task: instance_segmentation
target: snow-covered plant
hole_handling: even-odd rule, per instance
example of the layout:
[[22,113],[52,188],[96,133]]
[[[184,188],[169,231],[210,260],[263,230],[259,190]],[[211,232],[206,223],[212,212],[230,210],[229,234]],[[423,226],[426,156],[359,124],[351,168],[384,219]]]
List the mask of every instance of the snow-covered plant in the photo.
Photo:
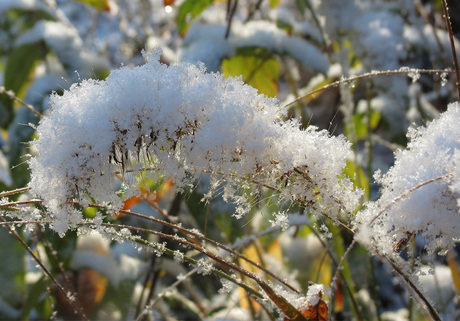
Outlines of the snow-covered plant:
[[204,172],[225,177],[228,183],[224,188],[224,199],[233,200],[239,206],[234,216],[241,217],[249,208],[244,194],[239,194],[235,184],[255,180],[276,188],[284,199],[311,203],[312,208],[337,220],[342,213],[349,214],[357,207],[361,191],[354,189],[349,179],[342,174],[350,153],[350,146],[343,137],[330,137],[326,131],[319,131],[312,127],[301,131],[296,120],[284,120],[285,113],[277,101],[258,94],[256,90],[233,78],[226,78],[217,73],[206,73],[205,69],[186,64],[167,66],[159,62],[159,53],[155,52],[145,65],[131,69],[127,67],[115,71],[104,81],[87,80],[73,86],[61,96],[56,94],[51,97],[51,114],[41,121],[37,129],[39,139],[33,142],[37,155],[29,163],[32,173],[30,184],[33,193],[43,198],[53,221],[52,227],[60,234],[82,222],[83,217],[71,202],[75,200],[83,205],[93,201],[99,204],[110,204],[114,212],[121,208],[122,202],[115,191],[110,191],[115,173],[133,172],[139,179],[145,175],[153,178],[170,177],[179,189],[187,188]]
[[445,252],[455,246],[456,240],[460,239],[459,211],[460,193],[459,169],[460,159],[460,128],[457,123],[460,116],[460,104],[452,103],[439,119],[435,120],[427,125],[409,131],[408,136],[410,142],[406,149],[398,151],[395,155],[395,164],[386,174],[376,173],[376,181],[382,185],[380,198],[376,201],[368,203],[366,209],[358,213],[356,218],[360,225],[360,239],[364,242],[376,247],[381,253],[391,254],[394,249],[398,250],[409,242],[412,236],[422,235],[425,240],[425,246],[429,252],[441,251]]
[[[0,293],[2,298],[26,288],[30,295],[0,302],[0,318],[33,315],[45,319],[52,317],[49,304],[59,317],[86,319],[204,318],[271,319],[285,316],[285,320],[323,320],[343,317],[362,321],[385,317],[380,309],[411,311],[410,299],[395,288],[397,283],[377,261],[385,262],[432,319],[454,318],[457,310],[452,279],[459,278],[454,251],[459,235],[459,130],[454,121],[460,116],[460,104],[446,102],[456,100],[448,83],[449,48],[459,47],[428,4],[404,0],[213,1],[209,0],[81,0],[77,2],[38,0],[7,0],[0,3],[0,39],[0,54],[6,70],[0,69],[0,113],[4,113],[0,145],[0,194],[2,255],[23,263],[26,254],[11,250],[19,242],[52,283],[52,299],[44,299],[48,284],[31,264],[0,279],[9,289]],[[429,270],[441,279],[443,299],[431,304],[429,277],[417,279]],[[84,240],[95,241],[90,235],[113,242],[104,244],[104,255],[87,251]],[[108,62],[114,70],[106,79],[96,70]],[[31,179],[24,182],[27,165],[10,170],[21,161],[28,165]],[[428,125],[407,131],[408,124],[432,121]],[[374,170],[380,194],[375,196],[371,177]],[[437,255],[447,253],[449,269]],[[19,280],[15,289],[7,277]],[[24,223],[25,235],[15,232]],[[433,12],[434,23],[427,21]]]

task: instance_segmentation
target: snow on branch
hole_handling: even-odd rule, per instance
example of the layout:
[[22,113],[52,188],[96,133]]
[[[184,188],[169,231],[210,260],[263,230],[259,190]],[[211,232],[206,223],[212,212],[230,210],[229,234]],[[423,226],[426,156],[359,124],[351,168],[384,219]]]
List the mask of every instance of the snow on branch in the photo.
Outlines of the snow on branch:
[[460,161],[460,128],[457,123],[460,118],[460,103],[452,103],[439,119],[432,122],[426,127],[410,130],[408,136],[410,141],[406,150],[397,151],[395,165],[384,175],[376,174],[376,179],[382,186],[380,199],[375,202],[369,203],[366,209],[357,214],[357,220],[360,224],[360,240],[376,247],[382,253],[391,253],[392,249],[397,250],[403,249],[411,237],[421,233],[425,240],[427,250],[432,252],[451,249],[460,237],[459,210],[458,203],[460,199],[459,167]]
[[245,84],[238,78],[226,78],[218,73],[206,73],[205,68],[186,64],[167,66],[159,62],[160,52],[155,52],[145,65],[131,69],[126,67],[113,71],[105,81],[87,80],[73,86],[61,96],[54,94],[50,98],[51,113],[41,121],[37,129],[39,138],[32,143],[39,155],[30,160],[31,178],[30,186],[33,193],[42,197],[53,222],[53,228],[62,234],[83,220],[81,214],[69,202],[76,199],[83,204],[94,202],[112,206],[114,211],[122,207],[122,200],[113,188],[114,173],[127,171],[156,178],[171,177],[179,189],[190,187],[203,171],[218,173],[226,179],[224,197],[238,205],[236,216],[243,216],[249,207],[244,194],[238,195],[238,184],[250,178],[278,188],[282,199],[301,199],[307,202],[315,202],[318,210],[335,218],[342,212],[350,213],[356,208],[361,194],[342,173],[351,152],[349,143],[342,137],[330,137],[327,131],[319,131],[313,127],[300,131],[298,121],[284,120],[285,114],[277,100],[258,94],[257,90]]

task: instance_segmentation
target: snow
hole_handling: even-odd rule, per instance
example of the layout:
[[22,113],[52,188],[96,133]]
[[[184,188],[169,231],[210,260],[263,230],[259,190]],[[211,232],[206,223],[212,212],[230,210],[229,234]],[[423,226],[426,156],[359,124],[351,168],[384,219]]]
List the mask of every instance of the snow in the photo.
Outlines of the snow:
[[83,46],[83,42],[78,33],[76,28],[63,22],[47,21],[41,21],[38,22],[30,29],[25,32],[16,40],[15,45],[18,46],[25,44],[34,43],[41,40],[45,42],[54,52],[58,57],[60,62],[69,70],[74,71],[78,69],[79,77],[88,78],[94,76],[94,69],[107,69],[108,67],[104,60],[81,50]]
[[70,269],[77,270],[85,268],[90,268],[98,272],[107,278],[113,286],[117,287],[122,280],[131,279],[137,279],[146,268],[148,264],[133,256],[126,254],[125,251],[116,253],[111,251],[106,239],[105,239],[98,233],[94,231],[92,233],[80,235],[77,239],[76,249],[73,253],[70,265]]
[[[145,65],[131,69],[126,67],[113,71],[106,81],[86,80],[74,85],[61,96],[55,94],[50,97],[51,114],[41,121],[37,129],[39,138],[32,143],[39,155],[28,162],[32,172],[30,185],[32,192],[42,197],[54,220],[52,228],[61,233],[81,222],[83,216],[67,202],[75,197],[84,204],[92,199],[98,203],[111,205],[114,211],[121,207],[122,201],[115,191],[111,191],[113,172],[123,172],[132,166],[155,166],[157,171],[147,173],[154,178],[164,175],[172,178],[178,188],[188,188],[204,169],[222,173],[230,184],[225,185],[224,198],[237,204],[235,215],[242,216],[250,209],[245,197],[235,194],[241,177],[257,174],[265,178],[265,183],[277,185],[280,177],[299,176],[282,190],[281,195],[283,199],[302,198],[318,201],[318,208],[336,218],[341,212],[350,213],[357,206],[361,192],[353,189],[347,178],[338,179],[351,153],[350,144],[342,137],[330,137],[326,131],[318,131],[312,126],[302,132],[297,121],[281,121],[284,113],[277,100],[258,95],[255,89],[234,78],[226,78],[220,74],[206,73],[205,69],[186,64],[167,66],[158,62],[160,53],[156,52]],[[313,186],[321,192],[315,195]]]
[[296,59],[304,65],[309,67],[322,73],[326,73],[329,66],[326,56],[317,48],[300,37],[288,35],[285,31],[278,28],[275,23],[267,21],[251,21],[247,23],[242,23],[236,20],[232,25],[231,33],[228,39],[225,39],[226,24],[204,24],[196,21],[189,29],[179,56],[179,60],[194,63],[200,61],[204,63],[208,69],[215,71],[219,70],[220,63],[223,58],[231,56],[238,48],[258,46],[269,50],[278,54],[286,54],[291,56]]
[[384,175],[376,174],[376,179],[382,186],[380,200],[368,204],[367,209],[360,211],[357,216],[363,242],[373,242],[378,249],[386,251],[394,244],[398,244],[414,234],[421,233],[427,242],[426,248],[431,252],[451,249],[455,244],[455,240],[460,238],[459,211],[457,202],[460,197],[458,164],[460,163],[460,128],[457,121],[460,116],[460,104],[452,103],[439,119],[435,120],[425,127],[410,130],[408,136],[411,141],[406,150],[397,151],[395,155],[396,159],[394,166]]
[[455,294],[454,282],[452,278],[452,274],[450,269],[448,266],[438,265],[433,268],[428,266],[422,266],[420,270],[421,274],[419,278],[420,283],[424,291],[433,303],[441,310],[450,303],[454,300]]

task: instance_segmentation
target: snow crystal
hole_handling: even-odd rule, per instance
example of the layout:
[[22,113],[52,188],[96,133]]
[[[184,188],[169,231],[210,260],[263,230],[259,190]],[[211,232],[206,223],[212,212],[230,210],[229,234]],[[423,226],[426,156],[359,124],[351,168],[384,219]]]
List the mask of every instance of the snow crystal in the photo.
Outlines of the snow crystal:
[[447,80],[448,74],[445,72],[443,72],[443,74],[442,72],[440,76],[441,80],[441,86],[443,87],[447,84],[448,80],[448,78]]
[[213,265],[205,260],[206,259],[201,258],[201,259],[197,261],[196,269],[198,274],[202,274],[204,276],[209,275],[212,271]]
[[184,261],[184,257],[185,257],[183,253],[180,251],[174,251],[174,260],[180,263]]
[[220,280],[222,284],[222,288],[221,288],[217,291],[221,294],[229,293],[233,291],[236,287],[236,284],[226,279],[221,278]]
[[269,220],[270,224],[271,222],[272,227],[278,226],[284,231],[286,231],[288,229],[289,225],[289,218],[287,213],[283,212],[279,212],[274,214],[275,218],[275,220]]

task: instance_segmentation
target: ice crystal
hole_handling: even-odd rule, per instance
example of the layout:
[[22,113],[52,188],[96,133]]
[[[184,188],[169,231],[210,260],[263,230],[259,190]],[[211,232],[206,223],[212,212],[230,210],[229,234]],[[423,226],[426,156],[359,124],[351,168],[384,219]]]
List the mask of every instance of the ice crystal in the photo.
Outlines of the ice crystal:
[[283,212],[279,212],[274,215],[275,216],[275,220],[269,220],[270,224],[271,222],[272,227],[277,226],[278,226],[284,231],[286,231],[288,229],[289,225],[289,218],[287,213]]
[[180,263],[184,261],[184,254],[180,251],[174,251],[174,260]]
[[197,273],[200,274],[205,275],[203,276],[208,275],[212,272],[212,268],[213,268],[212,264],[208,262],[206,262],[206,260],[202,258],[202,259],[199,260],[198,259],[196,269],[197,267]]
[[441,80],[441,86],[443,87],[447,84],[448,80],[447,78],[448,74],[445,72],[443,72],[443,74],[442,72],[440,76]]
[[280,187],[281,198],[302,200],[317,203],[318,212],[326,212],[335,219],[340,213],[351,213],[357,206],[360,194],[342,173],[351,152],[349,143],[342,137],[332,137],[325,131],[318,131],[314,126],[301,131],[298,121],[284,121],[285,112],[277,100],[258,94],[256,89],[244,84],[240,79],[226,77],[217,73],[207,73],[204,68],[186,64],[166,66],[159,62],[160,52],[155,52],[144,65],[132,69],[124,67],[111,73],[105,81],[85,80],[73,86],[61,96],[54,94],[50,97],[51,113],[41,121],[37,129],[38,139],[32,142],[39,155],[28,162],[32,173],[30,184],[33,193],[42,197],[53,223],[52,228],[61,234],[83,222],[82,215],[69,201],[76,200],[83,204],[94,202],[110,206],[114,212],[121,208],[123,199],[112,189],[114,173],[125,174],[129,168],[135,174],[143,167],[156,169],[141,173],[153,178],[171,177],[178,189],[190,188],[203,171],[213,172],[227,182],[223,197],[237,205],[235,216],[241,217],[251,209],[246,195],[240,194],[238,186],[254,177],[266,184]]
[[236,287],[236,284],[226,279],[221,278],[220,280],[222,284],[222,288],[221,288],[217,291],[221,294],[229,293],[233,291]]

